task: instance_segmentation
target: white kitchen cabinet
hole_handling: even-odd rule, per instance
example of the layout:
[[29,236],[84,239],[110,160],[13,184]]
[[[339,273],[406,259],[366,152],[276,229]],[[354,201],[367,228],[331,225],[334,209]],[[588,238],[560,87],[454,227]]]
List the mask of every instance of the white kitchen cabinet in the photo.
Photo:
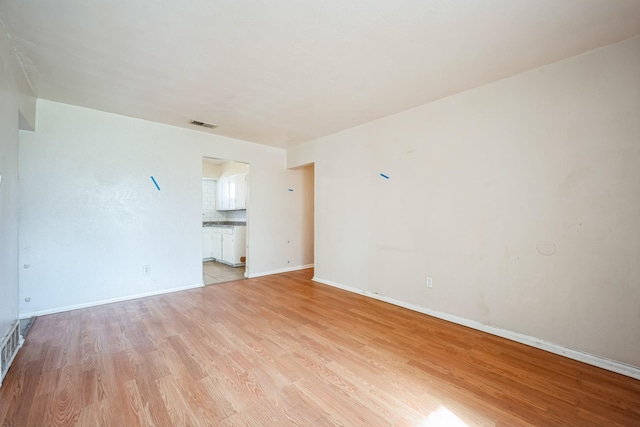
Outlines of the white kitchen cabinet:
[[234,192],[234,196],[232,199],[230,196],[230,208],[239,210],[242,209],[246,209],[246,174],[238,174],[230,177],[230,193],[232,188]]
[[223,228],[219,227],[203,227],[202,240],[202,256],[203,260],[212,260],[210,259],[219,260],[222,258],[222,232]]
[[212,258],[212,227],[203,227],[202,234],[202,259],[208,259]]
[[246,264],[240,260],[246,255],[246,226],[230,226],[228,227],[203,227],[203,260],[215,260],[236,267]]
[[222,258],[221,258],[224,263],[230,264],[234,264],[234,249],[233,228],[229,228],[224,230],[222,234]]
[[229,194],[230,196],[229,189],[230,191],[229,184],[229,178],[220,178],[217,183],[216,209],[220,211],[225,210],[230,210],[230,201]]
[[222,234],[223,228],[214,228],[212,234],[212,250],[211,254],[213,259],[218,260],[222,259]]
[[217,188],[216,209],[219,210],[239,210],[246,209],[246,174],[238,174],[225,177],[223,177],[218,180]]
[[246,256],[246,226],[235,226],[224,230],[222,236],[222,262],[223,262],[232,266],[240,266],[246,264],[240,260],[241,258]]

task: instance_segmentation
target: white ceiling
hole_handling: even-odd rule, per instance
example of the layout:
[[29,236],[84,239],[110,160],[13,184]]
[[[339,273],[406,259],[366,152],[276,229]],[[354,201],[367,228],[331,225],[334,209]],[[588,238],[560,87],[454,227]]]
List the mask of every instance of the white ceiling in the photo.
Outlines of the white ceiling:
[[191,128],[190,119],[219,124],[218,129],[203,131],[285,148],[592,49],[640,34],[640,0],[287,0],[118,0],[98,1],[76,0],[0,0],[0,16],[38,97],[158,122]]

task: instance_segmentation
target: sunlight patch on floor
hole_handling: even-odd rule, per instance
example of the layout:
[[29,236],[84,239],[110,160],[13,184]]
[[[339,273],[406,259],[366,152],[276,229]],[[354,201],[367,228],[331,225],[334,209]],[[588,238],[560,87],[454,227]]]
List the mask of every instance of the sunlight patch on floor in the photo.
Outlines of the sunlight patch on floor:
[[427,418],[421,423],[419,427],[468,427],[468,425],[461,420],[444,406],[440,406],[438,409],[429,414]]

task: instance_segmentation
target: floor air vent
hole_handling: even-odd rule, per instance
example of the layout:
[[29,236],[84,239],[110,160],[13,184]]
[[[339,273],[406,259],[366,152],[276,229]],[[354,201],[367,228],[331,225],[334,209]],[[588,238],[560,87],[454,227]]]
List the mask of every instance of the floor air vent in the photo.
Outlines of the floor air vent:
[[16,322],[10,331],[0,342],[0,387],[11,363],[16,355],[18,350],[21,346],[23,341],[20,335],[19,328],[19,322]]

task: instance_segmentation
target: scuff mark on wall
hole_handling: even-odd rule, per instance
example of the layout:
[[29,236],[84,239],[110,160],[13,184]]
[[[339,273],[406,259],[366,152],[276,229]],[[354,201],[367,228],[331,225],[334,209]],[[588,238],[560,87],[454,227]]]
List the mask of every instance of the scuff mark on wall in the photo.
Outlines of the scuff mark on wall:
[[536,249],[539,254],[546,256],[550,256],[555,254],[557,249],[556,244],[550,241],[539,241],[536,246]]

